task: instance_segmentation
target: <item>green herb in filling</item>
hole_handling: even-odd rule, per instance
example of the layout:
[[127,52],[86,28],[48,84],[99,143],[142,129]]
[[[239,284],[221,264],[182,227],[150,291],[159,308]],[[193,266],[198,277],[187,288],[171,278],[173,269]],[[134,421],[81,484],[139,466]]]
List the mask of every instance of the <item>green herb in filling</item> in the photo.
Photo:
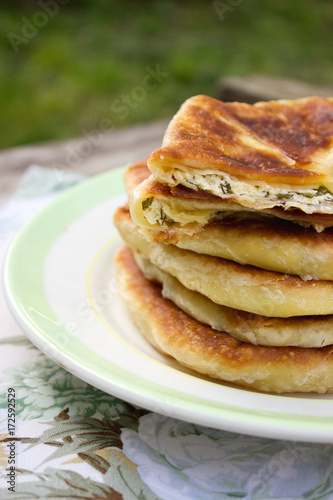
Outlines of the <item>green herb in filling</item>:
[[333,199],[333,195],[328,189],[323,186],[320,186],[320,187],[308,193],[302,192],[295,192],[279,193],[276,195],[278,199],[291,199],[296,195],[297,195],[310,199],[320,196],[324,196],[326,197],[326,201],[332,201]]
[[327,195],[328,195],[331,200],[333,197],[332,193],[326,188],[324,186],[320,186],[316,191],[316,196]]
[[150,197],[142,201],[142,207],[143,211],[150,207],[150,206],[152,203],[154,198],[152,197]]
[[295,193],[279,193],[275,196],[277,196],[277,199],[289,199],[293,198],[293,197]]
[[162,208],[160,208],[160,218],[158,222],[162,225],[165,223],[169,224],[172,223],[173,223],[173,221],[170,217],[166,215]]
[[220,187],[224,195],[225,194],[232,194],[233,192],[231,186],[229,182],[225,180],[224,180],[220,183]]

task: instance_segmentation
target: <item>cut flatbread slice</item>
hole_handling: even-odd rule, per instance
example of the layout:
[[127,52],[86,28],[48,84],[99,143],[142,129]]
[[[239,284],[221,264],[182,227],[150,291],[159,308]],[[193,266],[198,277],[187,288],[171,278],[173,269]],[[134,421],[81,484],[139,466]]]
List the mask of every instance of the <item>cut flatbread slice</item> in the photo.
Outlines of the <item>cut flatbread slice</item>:
[[161,270],[140,254],[136,253],[134,257],[141,271],[148,280],[161,283],[163,297],[170,299],[182,310],[195,319],[210,326],[215,330],[227,332],[234,337],[246,342],[256,345],[277,346],[320,347],[333,344],[333,315],[321,316],[309,316],[286,318],[271,318],[253,314],[216,304],[202,294],[186,288],[172,275]]
[[333,213],[333,98],[312,97],[295,100],[260,102],[253,105],[242,103],[226,103],[200,94],[187,100],[169,124],[161,148],[154,151],[148,159],[148,165],[156,180],[171,186],[181,184],[195,190],[203,190],[224,199],[230,198],[244,206],[259,209],[276,207],[296,208],[308,213]]
[[162,296],[160,287],[145,278],[137,266],[130,250],[122,246],[115,258],[115,266],[120,285],[118,289],[128,306],[134,321],[142,333],[150,343],[163,353],[172,356],[181,364],[209,377],[234,383],[246,388],[279,393],[286,392],[333,392],[333,348],[329,346],[318,349],[313,348],[256,346],[242,342],[225,333],[217,331],[191,318],[170,301]]
[[216,303],[261,315],[277,317],[285,317],[309,315],[324,315],[333,313],[333,281],[311,280],[306,281],[299,277],[260,269],[254,266],[242,265],[220,258],[200,254],[187,250],[180,249],[173,245],[147,241],[132,221],[127,207],[117,209],[114,215],[114,222],[120,234],[124,240],[132,249],[141,253],[145,258],[149,258],[154,265],[176,277],[185,287],[201,293]]
[[173,243],[177,243],[182,237],[196,237],[207,223],[219,223],[235,215],[239,218],[260,220],[264,221],[276,218],[293,222],[303,227],[314,227],[317,232],[321,232],[326,228],[333,226],[333,214],[306,214],[299,210],[284,210],[277,207],[258,211],[253,208],[244,207],[231,199],[222,199],[203,191],[198,191],[180,186],[171,188],[156,181],[152,176],[148,177],[149,171],[146,165],[146,161],[141,161],[131,166],[125,173],[124,179],[130,202],[130,208],[133,221],[144,230],[148,239]]
[[[188,208],[189,216],[194,221],[181,227],[181,223],[170,224],[170,215],[179,220],[185,218],[184,204],[190,202],[186,198],[180,199],[176,197],[161,195],[166,189],[163,185],[159,193],[155,192],[153,202],[143,210],[147,203],[139,201],[135,203],[132,197],[131,210],[132,220],[140,226],[146,238],[153,241],[174,243],[179,247],[200,253],[229,259],[242,264],[249,264],[265,269],[290,274],[300,275],[306,278],[326,280],[333,280],[333,228],[328,228],[319,234],[313,227],[305,228],[277,217],[257,215],[257,211],[245,211],[240,205],[235,204],[235,211],[226,210],[222,216],[210,219],[210,223],[202,226],[193,219],[194,216],[201,220],[193,209]],[[129,168],[125,174],[125,179],[129,196],[135,191],[136,185],[144,180],[148,170],[144,162],[139,162]],[[155,209],[160,217],[161,213],[167,214],[161,224],[150,225],[147,220],[142,220],[146,212],[152,214],[152,206],[159,207]],[[199,227],[197,236],[193,237],[189,229],[193,230]],[[217,200],[221,204],[226,204],[223,200]],[[202,214],[205,209],[200,210]]]

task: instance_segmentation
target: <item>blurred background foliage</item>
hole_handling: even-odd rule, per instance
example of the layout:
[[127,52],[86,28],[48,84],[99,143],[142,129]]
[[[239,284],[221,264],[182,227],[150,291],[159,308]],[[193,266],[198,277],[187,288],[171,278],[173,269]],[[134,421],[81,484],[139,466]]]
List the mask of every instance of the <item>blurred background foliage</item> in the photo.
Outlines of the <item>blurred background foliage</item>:
[[[187,97],[200,93],[217,96],[216,83],[221,76],[239,76],[258,73],[303,79],[315,83],[333,84],[333,57],[332,44],[333,22],[333,3],[328,0],[282,0],[275,2],[260,0],[228,0],[218,2],[199,0],[90,0],[16,0],[2,0],[0,20],[1,33],[0,52],[1,77],[0,81],[1,131],[0,148],[44,140],[72,137],[94,129],[106,118],[116,127],[172,115]],[[148,91],[144,99],[138,99],[123,113],[112,111],[112,104],[132,95],[134,88],[144,82],[147,66],[169,74],[155,88]],[[57,2],[58,13],[49,16],[43,26],[43,16],[38,16],[47,2]],[[34,26],[37,32],[32,36]]]

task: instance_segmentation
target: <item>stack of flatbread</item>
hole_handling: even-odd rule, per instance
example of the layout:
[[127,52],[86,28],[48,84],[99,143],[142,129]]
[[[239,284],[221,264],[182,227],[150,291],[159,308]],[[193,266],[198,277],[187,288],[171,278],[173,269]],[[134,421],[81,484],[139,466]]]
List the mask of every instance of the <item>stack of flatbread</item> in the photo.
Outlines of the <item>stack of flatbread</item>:
[[195,96],[184,103],[167,128],[161,148],[153,152],[148,159],[129,167],[124,177],[130,204],[115,211],[115,223],[126,245],[119,250],[115,261],[123,295],[140,330],[154,346],[186,366],[208,376],[257,390],[276,392],[333,392],[333,98],[309,97],[301,100],[260,102],[253,105],[241,103],[225,103],[206,96]]

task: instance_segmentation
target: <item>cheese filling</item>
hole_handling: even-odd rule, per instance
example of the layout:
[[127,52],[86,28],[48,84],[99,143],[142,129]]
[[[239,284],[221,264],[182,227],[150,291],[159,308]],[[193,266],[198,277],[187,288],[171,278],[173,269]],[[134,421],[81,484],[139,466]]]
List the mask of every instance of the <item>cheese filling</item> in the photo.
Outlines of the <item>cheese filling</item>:
[[245,182],[232,177],[224,173],[223,176],[212,174],[193,174],[174,169],[173,171],[163,176],[169,185],[174,185],[181,184],[193,190],[202,190],[207,191],[221,198],[236,198],[238,202],[245,206],[264,208],[270,208],[274,206],[280,206],[286,209],[291,208],[298,208],[307,213],[333,213],[333,194],[325,187],[316,185],[310,188],[298,187],[294,190],[290,190],[287,185],[281,186],[273,186],[261,181],[253,182]]
[[199,223],[200,225],[204,225],[208,222],[212,215],[212,211],[209,209],[190,211],[189,210],[180,212],[174,209],[168,204],[155,199],[154,197],[150,197],[142,201],[142,210],[147,221],[152,225],[156,224],[169,226],[175,223],[182,225],[193,223]]
[[[258,211],[254,209],[247,209],[250,211],[244,211],[244,209],[240,204],[238,209],[213,211],[208,209],[203,210],[175,212],[168,204],[155,199],[152,196],[142,201],[142,210],[145,218],[150,226],[164,226],[168,231],[174,225],[177,227],[183,227],[192,224],[203,226],[213,221],[222,220],[236,215],[242,219],[246,218],[262,220],[273,217],[272,215]],[[314,222],[299,221],[298,219],[297,224],[306,228],[312,226],[318,232],[322,232],[326,227],[322,225]]]

